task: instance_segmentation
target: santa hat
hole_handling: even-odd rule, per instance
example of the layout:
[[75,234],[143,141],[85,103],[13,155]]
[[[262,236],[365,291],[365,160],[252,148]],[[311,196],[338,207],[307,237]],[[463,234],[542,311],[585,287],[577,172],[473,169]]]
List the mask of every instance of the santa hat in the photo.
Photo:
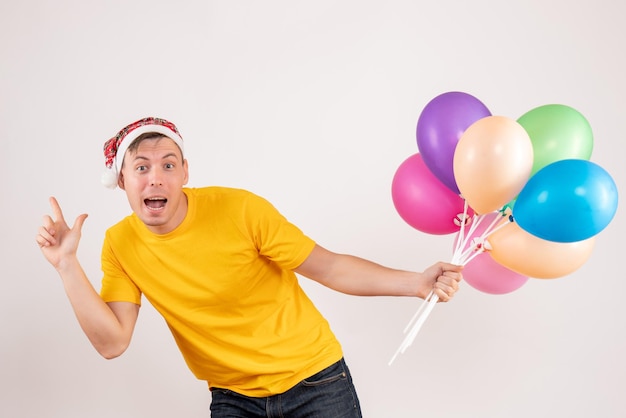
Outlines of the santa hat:
[[130,124],[122,129],[112,138],[105,142],[104,146],[105,164],[106,168],[101,180],[106,187],[113,189],[117,186],[118,179],[125,153],[129,146],[141,135],[145,133],[152,132],[158,133],[171,139],[176,143],[184,154],[183,141],[181,136],[178,130],[174,124],[164,119],[151,117],[147,117]]

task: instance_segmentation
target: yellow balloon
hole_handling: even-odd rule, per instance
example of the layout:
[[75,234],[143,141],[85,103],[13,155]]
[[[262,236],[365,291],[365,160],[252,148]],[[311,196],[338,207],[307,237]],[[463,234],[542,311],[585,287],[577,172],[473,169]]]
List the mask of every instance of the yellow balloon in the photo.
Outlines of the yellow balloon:
[[512,222],[490,234],[486,240],[486,246],[490,247],[489,254],[495,261],[515,272],[534,278],[547,279],[562,277],[574,272],[586,262],[591,254],[595,243],[595,237],[576,242],[563,243],[544,240],[524,231],[516,223]]
[[525,129],[515,120],[502,116],[488,116],[477,121],[469,127],[461,136],[455,150],[453,162],[454,177],[461,195],[475,212],[479,214],[485,214],[499,209],[516,197],[528,180],[533,164],[533,149],[531,141]]

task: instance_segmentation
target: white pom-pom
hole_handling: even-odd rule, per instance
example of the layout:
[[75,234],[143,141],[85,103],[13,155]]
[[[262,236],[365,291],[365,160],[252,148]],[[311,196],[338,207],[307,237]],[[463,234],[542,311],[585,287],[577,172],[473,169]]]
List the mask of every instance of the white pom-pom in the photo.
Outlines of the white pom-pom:
[[118,181],[118,177],[115,171],[115,169],[111,168],[107,168],[105,172],[102,174],[101,181],[104,186],[111,189],[115,189],[117,186]]

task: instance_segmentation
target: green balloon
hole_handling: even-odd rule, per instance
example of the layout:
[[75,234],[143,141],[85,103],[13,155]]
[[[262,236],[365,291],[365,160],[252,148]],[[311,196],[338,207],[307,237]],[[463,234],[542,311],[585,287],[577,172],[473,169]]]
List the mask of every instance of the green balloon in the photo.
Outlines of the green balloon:
[[557,104],[549,104],[532,109],[520,117],[517,121],[527,132],[532,143],[534,155],[531,176],[544,167],[554,162],[566,159],[576,159],[589,160],[593,149],[593,133],[590,125],[584,116],[574,109],[568,106]]

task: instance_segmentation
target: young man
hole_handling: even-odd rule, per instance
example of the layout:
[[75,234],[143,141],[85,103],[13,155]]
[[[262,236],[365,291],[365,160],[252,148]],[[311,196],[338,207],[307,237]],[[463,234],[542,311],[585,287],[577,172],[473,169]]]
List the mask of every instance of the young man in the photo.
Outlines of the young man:
[[459,266],[440,262],[419,273],[391,269],[354,256],[333,253],[320,246],[289,222],[266,200],[247,191],[222,187],[186,188],[188,173],[182,138],[173,123],[157,118],[145,118],[127,126],[105,144],[105,184],[125,191],[133,213],[106,231],[102,252],[103,279],[100,294],[93,288],[81,267],[76,254],[86,213],[78,216],[71,229],[65,221],[60,206],[54,198],[50,199],[53,216],[45,216],[36,240],[46,258],[58,272],[80,325],[97,351],[107,359],[121,355],[129,345],[139,311],[142,295],[163,315],[189,367],[198,379],[206,380],[212,392],[211,412],[214,417],[238,416],[253,417],[286,416],[361,417],[359,402],[339,344],[328,324],[300,287],[295,272],[335,290],[351,295],[426,296],[432,289],[442,301],[448,301],[457,290],[461,275]]

